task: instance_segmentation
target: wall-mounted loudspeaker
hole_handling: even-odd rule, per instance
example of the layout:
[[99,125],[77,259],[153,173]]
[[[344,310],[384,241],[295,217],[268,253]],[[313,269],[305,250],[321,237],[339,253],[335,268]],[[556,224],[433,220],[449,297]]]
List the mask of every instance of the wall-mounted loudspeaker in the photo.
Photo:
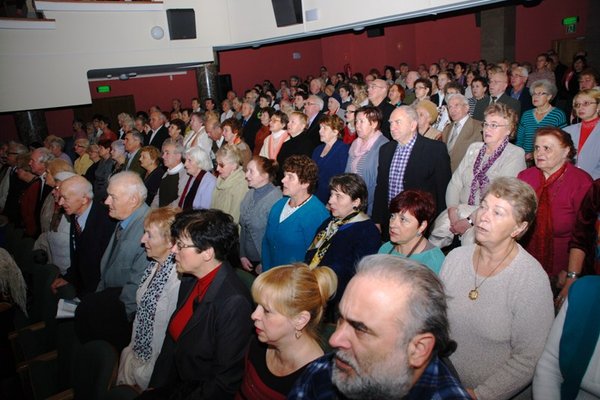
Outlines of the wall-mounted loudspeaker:
[[277,27],[283,27],[303,23],[302,6],[302,0],[271,0],[275,16]]
[[371,38],[372,37],[379,37],[384,35],[384,28],[382,27],[377,27],[375,28],[369,28],[366,30],[367,34],[367,37]]
[[168,9],[166,12],[168,21],[170,40],[196,39],[196,33],[195,14],[194,9]]

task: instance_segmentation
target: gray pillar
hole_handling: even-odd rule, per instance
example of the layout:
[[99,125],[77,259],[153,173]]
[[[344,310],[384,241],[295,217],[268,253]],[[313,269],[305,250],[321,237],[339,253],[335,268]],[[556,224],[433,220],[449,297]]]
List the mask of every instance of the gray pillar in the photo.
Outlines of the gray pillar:
[[46,120],[44,110],[31,110],[29,111],[21,111],[13,113],[15,122],[16,123],[18,135],[22,143],[27,145],[33,142],[38,142],[42,143],[43,141],[48,135]]
[[195,69],[196,73],[196,78],[199,96],[202,108],[204,105],[202,102],[204,98],[210,97],[214,99],[216,104],[218,105],[221,99],[219,99],[218,86],[218,76],[216,66],[214,63],[206,63]]
[[515,56],[516,16],[516,11],[515,6],[507,6],[481,11],[481,28],[480,32],[481,38],[481,57],[492,63],[496,63],[505,59],[514,60]]

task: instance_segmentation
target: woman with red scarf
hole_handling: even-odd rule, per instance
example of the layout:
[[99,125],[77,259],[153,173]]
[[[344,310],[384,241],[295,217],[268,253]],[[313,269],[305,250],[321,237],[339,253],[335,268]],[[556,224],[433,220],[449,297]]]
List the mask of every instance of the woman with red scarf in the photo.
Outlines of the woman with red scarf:
[[526,248],[542,265],[550,277],[554,290],[560,289],[557,284],[558,279],[563,281],[567,271],[569,251],[568,246],[582,199],[592,185],[592,180],[589,174],[573,165],[571,161],[576,153],[574,145],[570,135],[561,129],[553,127],[545,127],[538,130],[536,134],[534,148],[534,156],[535,166],[522,171],[517,177],[532,186],[536,193],[538,201],[538,207],[533,229],[525,239]]

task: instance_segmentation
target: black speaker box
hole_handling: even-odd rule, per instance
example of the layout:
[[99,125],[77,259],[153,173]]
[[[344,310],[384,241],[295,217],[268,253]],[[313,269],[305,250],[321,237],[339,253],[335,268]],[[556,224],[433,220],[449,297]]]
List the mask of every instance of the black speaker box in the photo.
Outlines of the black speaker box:
[[382,27],[378,27],[374,28],[371,28],[367,29],[367,37],[371,38],[372,37],[379,37],[384,35],[384,28]]
[[226,98],[227,94],[228,91],[233,89],[232,83],[231,76],[230,74],[224,74],[222,75],[218,75],[217,87],[218,95],[219,100],[221,101]]
[[196,33],[195,14],[194,9],[169,9],[166,11],[168,21],[170,40],[196,39]]
[[303,23],[302,8],[302,0],[271,0],[275,16],[277,27],[282,27]]

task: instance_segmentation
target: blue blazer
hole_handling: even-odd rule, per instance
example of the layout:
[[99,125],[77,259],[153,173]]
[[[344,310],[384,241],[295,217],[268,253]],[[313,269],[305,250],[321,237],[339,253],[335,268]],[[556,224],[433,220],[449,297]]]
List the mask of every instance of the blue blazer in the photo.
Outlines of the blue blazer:
[[305,254],[313,239],[320,225],[329,217],[329,213],[316,196],[312,196],[306,203],[281,223],[279,222],[280,214],[290,197],[284,197],[274,204],[269,214],[265,235],[262,242],[262,268],[263,272],[273,267],[290,263],[303,261]]

